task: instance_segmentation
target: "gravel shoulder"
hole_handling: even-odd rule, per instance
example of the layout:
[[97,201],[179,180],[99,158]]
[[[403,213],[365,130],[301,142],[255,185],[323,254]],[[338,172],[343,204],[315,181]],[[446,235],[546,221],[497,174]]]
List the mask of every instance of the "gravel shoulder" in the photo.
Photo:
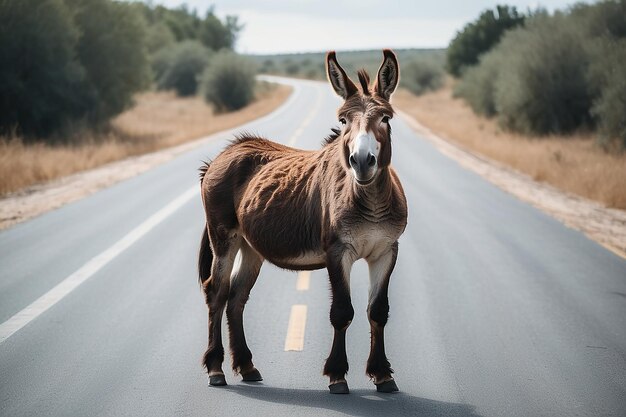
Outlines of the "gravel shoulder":
[[221,132],[184,144],[148,154],[132,157],[104,165],[100,167],[27,188],[19,192],[8,196],[0,200],[0,230],[7,228],[35,217],[85,197],[114,184],[142,173],[158,165],[166,162],[181,154],[225,136]]

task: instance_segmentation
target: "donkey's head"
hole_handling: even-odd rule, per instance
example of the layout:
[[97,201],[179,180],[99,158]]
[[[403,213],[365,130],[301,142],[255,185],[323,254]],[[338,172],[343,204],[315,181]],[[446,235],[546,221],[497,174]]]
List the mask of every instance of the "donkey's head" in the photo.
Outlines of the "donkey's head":
[[390,120],[393,116],[393,110],[389,102],[391,95],[397,87],[399,79],[399,68],[397,58],[391,50],[385,49],[383,53],[383,61],[379,69],[374,85],[370,88],[370,78],[365,70],[360,70],[357,75],[362,89],[358,89],[337,61],[335,52],[328,52],[326,59],[327,76],[336,93],[344,99],[344,104],[337,110],[338,119],[342,126],[341,133],[339,138],[342,142],[343,156],[346,168],[350,170],[359,185],[367,185],[373,182],[378,172],[389,165],[391,160],[391,133]]

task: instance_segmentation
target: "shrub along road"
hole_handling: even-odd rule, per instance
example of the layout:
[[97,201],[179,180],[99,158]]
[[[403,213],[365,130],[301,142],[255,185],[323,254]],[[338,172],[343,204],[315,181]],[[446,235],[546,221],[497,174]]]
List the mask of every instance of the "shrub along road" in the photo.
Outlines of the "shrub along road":
[[[379,395],[363,373],[369,347],[369,326],[366,319],[367,277],[362,261],[352,270],[352,294],[356,315],[348,333],[351,396],[330,396],[321,370],[333,336],[328,319],[329,293],[325,271],[315,271],[308,277],[264,265],[245,314],[248,340],[264,382],[248,386],[227,372],[228,387],[208,387],[199,361],[206,345],[206,310],[197,284],[196,257],[203,220],[196,171],[201,159],[213,157],[227,144],[228,134],[147,172],[81,200],[0,233],[0,349],[0,415],[44,415],[318,415],[322,414],[451,416],[618,415],[626,408],[626,279],[626,261],[454,163],[397,118],[393,120],[394,160],[409,201],[409,226],[400,243],[400,253],[390,290],[391,317],[387,330],[387,349],[401,393]],[[299,147],[315,149],[336,123],[334,113],[338,103],[326,83],[291,81],[296,87],[291,99],[273,115],[241,127]],[[288,328],[304,329],[301,351],[284,351],[299,346],[298,333],[288,335]],[[289,326],[290,318],[301,323]]]

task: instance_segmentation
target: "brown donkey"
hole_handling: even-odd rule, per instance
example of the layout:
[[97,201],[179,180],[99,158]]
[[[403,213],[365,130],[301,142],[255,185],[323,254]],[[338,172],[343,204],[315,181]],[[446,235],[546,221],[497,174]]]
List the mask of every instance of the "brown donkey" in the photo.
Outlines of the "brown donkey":
[[[346,331],[354,316],[350,293],[349,278],[352,264],[363,257],[368,263],[370,280],[368,316],[371,327],[371,348],[366,370],[380,392],[398,391],[384,347],[384,327],[388,318],[388,286],[398,253],[398,239],[407,225],[407,203],[398,177],[391,165],[391,130],[389,122],[394,113],[389,100],[399,81],[399,66],[393,51],[384,50],[384,58],[372,88],[369,84],[369,77],[364,70],[359,71],[360,91],[338,63],[334,52],[327,53],[326,62],[328,79],[337,94],[345,100],[337,112],[340,125],[318,151],[297,150],[259,137],[240,136],[209,164],[201,168],[201,188],[207,223],[199,253],[199,274],[208,307],[208,347],[203,360],[209,376],[209,385],[227,385],[221,365],[225,356],[220,329],[224,308],[227,316],[233,371],[241,374],[244,381],[261,381],[261,375],[252,362],[252,355],[246,343],[243,326],[243,310],[264,260],[289,270],[311,270],[327,268],[332,291],[330,320],[335,332],[332,347],[324,368],[324,374],[330,377],[330,393],[349,393],[345,377],[348,367],[345,343]],[[241,255],[241,265],[234,271],[233,265],[238,251]]]

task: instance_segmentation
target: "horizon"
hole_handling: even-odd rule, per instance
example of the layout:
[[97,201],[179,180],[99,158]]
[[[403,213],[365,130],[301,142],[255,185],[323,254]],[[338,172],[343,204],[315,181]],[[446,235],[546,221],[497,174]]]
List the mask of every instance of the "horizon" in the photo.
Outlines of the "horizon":
[[[347,53],[356,53],[379,52],[383,49],[391,49],[395,51],[443,51],[447,49],[447,45],[446,47],[436,48],[416,48],[412,47],[404,48],[390,48],[384,47],[378,48],[356,49],[331,49],[338,54]],[[313,50],[311,51],[283,52],[273,53],[242,53],[243,55],[260,57],[265,56],[284,56],[318,54],[325,55],[329,50]]]
[[[484,0],[463,1],[459,0],[449,0],[435,4],[421,4],[404,0],[395,1],[393,6],[387,4],[385,8],[377,7],[375,0],[346,0],[334,3],[331,9],[318,2],[307,0],[286,3],[276,0],[257,2],[249,0],[215,0],[209,5],[204,0],[157,0],[148,2],[174,8],[184,5],[202,15],[212,6],[216,16],[223,20],[227,15],[236,15],[244,26],[239,35],[235,48],[237,52],[250,55],[276,55],[323,52],[328,50],[347,51],[373,50],[386,48],[397,49],[445,49],[458,31],[486,10],[495,8],[498,3]],[[563,0],[516,0],[506,3],[523,13],[540,8],[553,12],[558,9],[563,10],[578,2]]]

